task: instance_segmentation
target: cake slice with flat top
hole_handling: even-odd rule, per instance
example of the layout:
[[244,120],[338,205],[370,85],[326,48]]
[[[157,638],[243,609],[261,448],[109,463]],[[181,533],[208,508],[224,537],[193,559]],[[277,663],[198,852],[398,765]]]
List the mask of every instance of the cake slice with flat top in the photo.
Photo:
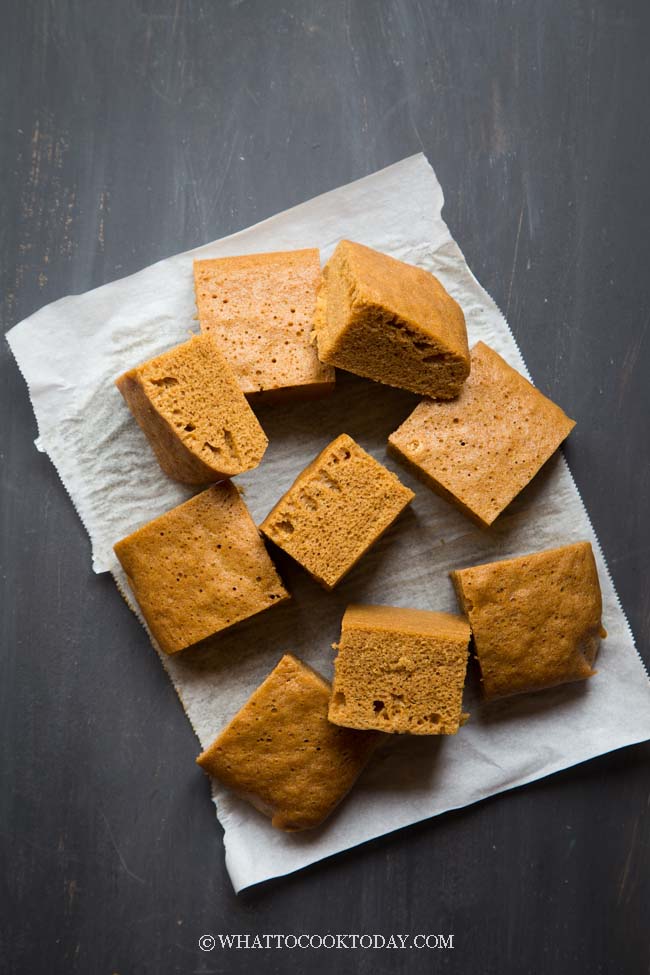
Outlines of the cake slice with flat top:
[[602,598],[594,556],[589,542],[577,543],[518,557],[454,571],[450,573],[463,611],[467,614],[481,671],[484,696],[489,699],[546,688],[591,677],[601,638],[607,635],[601,624]]
[[319,249],[309,249],[196,260],[194,266],[196,302],[201,330],[215,338],[232,368],[245,395],[262,395],[266,398],[311,398],[334,390],[335,376],[333,368],[319,361],[311,340],[318,288],[321,277]]
[[288,832],[317,827],[327,818],[354,784],[382,736],[371,733],[357,732],[338,727],[328,721],[327,712],[331,687],[323,677],[291,654],[286,654],[212,744],[196,760],[203,769],[270,818],[273,826]]
[[143,526],[116,544],[114,549],[149,628],[163,651],[175,653],[289,598],[244,502],[232,482],[226,481],[213,486]]
[[267,516],[260,527],[263,534],[291,556],[327,589],[332,589],[389,527],[414,496],[413,492],[402,484],[395,475],[379,463],[346,434],[342,434],[320,453],[316,459],[298,476],[294,483]]
[[319,358],[324,362],[370,379],[431,397],[447,399],[457,396],[469,373],[470,365],[465,320],[462,309],[433,274],[360,244],[343,239],[324,268],[315,321],[315,334]]
[[200,485],[227,478],[252,469],[260,463],[268,444],[267,437],[245,398],[230,368],[214,340],[207,335],[193,337],[188,341],[126,372],[116,380],[116,384],[139,425],[148,438],[162,469],[171,477],[184,483]]
[[456,734],[462,720],[462,697],[467,664],[470,627],[463,617],[446,613],[382,606],[348,606],[343,618],[328,718],[333,722],[349,728],[427,735]]
[[486,344],[479,342],[471,349],[472,366],[470,376],[456,400],[448,402],[424,400],[389,438],[389,449],[432,489],[454,504],[475,521],[488,527],[532,479],[573,429],[576,423]]

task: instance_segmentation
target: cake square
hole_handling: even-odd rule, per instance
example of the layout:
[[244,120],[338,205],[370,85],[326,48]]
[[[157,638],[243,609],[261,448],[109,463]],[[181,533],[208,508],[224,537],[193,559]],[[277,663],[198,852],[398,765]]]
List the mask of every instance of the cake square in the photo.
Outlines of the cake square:
[[329,712],[329,721],[350,728],[422,735],[456,734],[462,721],[462,697],[467,665],[470,628],[465,618],[452,614],[394,607],[353,605],[348,607],[343,617]]
[[139,425],[147,436],[163,471],[171,477],[188,484],[204,484],[233,476],[256,467],[263,457],[268,441],[215,340],[209,334],[193,337],[188,341],[126,372],[116,380],[116,384]]
[[470,370],[470,364],[465,321],[462,310],[433,274],[360,244],[343,239],[324,268],[315,321],[315,332],[319,356],[322,361],[376,381],[424,395],[446,399],[457,395]]
[[260,394],[271,396],[313,397],[332,391],[335,383],[335,370],[319,361],[311,341],[317,293],[321,275],[319,251],[314,248],[300,250],[201,260],[194,261],[195,294],[201,330],[215,336],[245,395]]
[[116,544],[114,550],[127,576],[129,584],[150,630],[163,651],[173,654],[289,598],[247,508],[233,484],[226,480],[213,486],[150,522]]
[[481,670],[484,695],[489,699],[546,688],[591,677],[600,639],[607,635],[601,624],[602,601],[597,571],[590,542],[577,543],[528,555],[450,572],[462,608],[469,618],[476,653]]
[[373,733],[355,732],[331,724],[327,718],[330,684],[316,672],[291,654],[286,654],[210,747],[197,758],[197,763],[210,775],[219,780],[270,818],[273,826],[286,831],[296,831],[316,827],[326,819],[353,785],[381,738]]
[[489,526],[532,479],[573,429],[575,422],[484,343],[480,342],[472,348],[470,376],[456,400],[451,402],[423,400],[408,418],[389,438],[389,451],[407,464],[425,483],[483,526]]
[[346,434],[342,434],[326,447],[300,475],[268,515],[260,527],[263,534],[291,556],[328,590],[332,589],[386,530],[415,496],[397,477],[374,459]]

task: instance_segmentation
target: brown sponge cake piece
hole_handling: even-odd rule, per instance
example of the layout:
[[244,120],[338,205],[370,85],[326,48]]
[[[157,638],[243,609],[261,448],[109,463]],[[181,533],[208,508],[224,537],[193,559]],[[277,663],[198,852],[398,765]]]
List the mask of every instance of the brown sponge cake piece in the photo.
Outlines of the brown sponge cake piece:
[[335,379],[334,370],[319,361],[310,339],[313,326],[317,292],[321,276],[319,250],[311,249],[197,260],[193,263],[197,309],[201,330],[214,336],[231,366],[244,393],[248,395],[310,397],[333,391]]
[[575,422],[487,345],[479,341],[471,351],[472,364],[470,376],[456,400],[451,402],[423,400],[408,418],[389,438],[389,450],[408,465],[424,482],[480,524],[488,527],[537,473],[575,426]]
[[268,444],[267,438],[238,385],[233,373],[211,336],[198,336],[125,373],[116,380],[116,384],[139,425],[147,436],[161,467],[171,477],[187,484],[203,484],[233,476],[256,467],[260,462]]
[[591,677],[601,637],[606,635],[601,623],[602,599],[593,552],[589,541],[573,544],[520,557],[453,571],[451,576],[462,608],[469,618],[477,657],[480,665],[485,697],[491,699],[545,688]]
[[343,240],[338,245],[324,270],[315,323],[315,332],[319,356],[322,361],[370,379],[427,396],[448,399],[457,395],[469,373],[470,363],[464,315],[459,305],[431,273],[360,244]]
[[342,434],[320,453],[316,459],[304,470],[262,523],[261,531],[277,545],[290,555],[327,589],[332,589],[386,530],[415,495],[395,475],[375,460],[346,434]]
[[129,584],[154,638],[166,653],[175,653],[289,598],[250,515],[237,490],[231,482],[225,481],[215,485],[145,525],[115,545],[114,550],[126,574]]
[[425,735],[456,734],[462,717],[462,696],[467,665],[470,628],[465,618],[452,614],[394,607],[353,605],[348,607],[343,617],[329,712],[330,721],[350,728]]
[[316,672],[291,654],[286,654],[271,673],[212,744],[197,759],[197,763],[206,771],[271,818],[273,827],[287,831],[296,831],[318,826],[325,820],[353,785],[382,736],[375,734],[351,731],[332,724],[326,719],[331,685]]

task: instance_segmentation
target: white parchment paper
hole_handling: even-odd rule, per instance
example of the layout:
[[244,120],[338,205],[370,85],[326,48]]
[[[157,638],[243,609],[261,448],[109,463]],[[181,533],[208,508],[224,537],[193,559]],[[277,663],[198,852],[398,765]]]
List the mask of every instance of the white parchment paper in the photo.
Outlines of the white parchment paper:
[[[596,552],[604,600],[604,622],[609,634],[598,657],[598,675],[586,682],[490,705],[479,703],[473,670],[464,699],[472,720],[450,739],[399,737],[382,748],[338,812],[317,831],[292,836],[275,831],[261,814],[214,783],[217,814],[225,830],[226,863],[236,890],[297,869],[377,836],[539,778],[602,753],[650,738],[650,686],[585,509],[562,455],[558,454],[490,530],[480,529],[385,457],[386,439],[418,402],[410,394],[340,374],[336,395],[313,403],[259,408],[258,414],[271,442],[261,467],[238,479],[258,524],[299,472],[334,436],[346,431],[417,491],[415,502],[332,595],[324,592],[287,558],[278,564],[295,598],[216,638],[211,646],[163,660],[202,746],[208,745],[288,649],[330,677],[341,616],[347,603],[360,601],[443,610],[456,610],[448,570],[589,538]],[[526,369],[505,319],[469,270],[441,215],[444,194],[425,157],[417,155],[361,180],[321,196],[230,237],[158,263],[134,275],[85,294],[56,301],[17,325],[9,334],[10,345],[27,382],[39,427],[38,445],[54,462],[91,538],[95,572],[110,571],[124,591],[128,586],[111,548],[116,540],[190,496],[188,491],[165,477],[112,382],[119,373],[185,339],[196,327],[192,275],[193,258],[318,246],[325,261],[341,237],[357,240],[433,271],[464,308],[471,343],[482,338],[524,374]],[[148,652],[145,633],[133,652]]]

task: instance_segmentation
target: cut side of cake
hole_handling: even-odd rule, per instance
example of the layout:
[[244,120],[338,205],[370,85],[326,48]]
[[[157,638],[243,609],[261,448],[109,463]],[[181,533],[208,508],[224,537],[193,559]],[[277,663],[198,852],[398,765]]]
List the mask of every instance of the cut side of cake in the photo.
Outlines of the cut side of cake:
[[151,633],[165,653],[175,653],[289,598],[247,508],[233,484],[227,481],[215,485],[145,525],[115,545],[114,549]]
[[263,394],[267,397],[311,398],[334,390],[335,376],[333,368],[319,361],[311,340],[317,296],[321,275],[319,251],[314,248],[300,250],[197,260],[193,263],[196,301],[201,330],[215,338],[232,368],[245,395]]
[[459,305],[431,273],[360,244],[345,240],[340,242],[324,269],[315,322],[315,334],[319,358],[324,362],[370,379],[431,397],[447,399],[457,396],[470,371],[470,363],[464,315]]
[[344,613],[329,711],[329,721],[350,728],[422,735],[456,734],[462,721],[462,697],[467,665],[470,627],[464,618],[452,614],[394,607],[352,605]]
[[594,556],[589,541],[573,544],[532,554],[454,571],[450,573],[462,608],[470,621],[476,654],[481,670],[484,694],[488,699],[537,690],[591,677],[601,638],[607,635],[601,624],[602,598]]
[[381,737],[375,734],[351,731],[332,724],[326,718],[331,687],[323,677],[291,654],[286,654],[217,738],[196,760],[203,769],[270,818],[273,826],[284,831],[298,831],[318,826],[330,815],[355,782]]
[[212,337],[198,336],[125,373],[116,380],[116,384],[139,425],[147,436],[161,467],[171,477],[187,484],[204,484],[233,476],[256,467],[264,454],[269,441],[242,392],[233,373]]
[[389,438],[389,450],[435,491],[453,503],[479,524],[489,526],[532,479],[574,428],[575,422],[486,344],[479,342],[473,347],[471,372],[457,399],[450,402],[423,400],[408,418]]
[[304,470],[262,523],[260,531],[290,555],[327,589],[332,589],[386,530],[414,497],[413,492],[402,484],[395,475],[380,464],[347,435],[343,434],[335,440]]

